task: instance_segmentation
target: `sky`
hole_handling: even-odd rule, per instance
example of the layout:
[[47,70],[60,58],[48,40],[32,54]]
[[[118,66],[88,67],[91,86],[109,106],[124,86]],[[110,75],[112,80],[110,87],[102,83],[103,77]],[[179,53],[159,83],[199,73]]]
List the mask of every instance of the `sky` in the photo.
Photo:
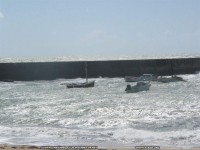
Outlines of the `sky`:
[[111,56],[113,55],[117,56],[157,55],[190,54],[200,53],[200,0],[0,0],[0,57],[41,56]]

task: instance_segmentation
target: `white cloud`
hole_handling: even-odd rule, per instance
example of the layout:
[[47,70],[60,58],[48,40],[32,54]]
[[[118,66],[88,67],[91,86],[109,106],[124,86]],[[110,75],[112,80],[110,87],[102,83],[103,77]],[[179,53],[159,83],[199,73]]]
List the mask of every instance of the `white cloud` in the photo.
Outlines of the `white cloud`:
[[0,13],[0,19],[3,19],[4,17],[3,13],[1,11]]

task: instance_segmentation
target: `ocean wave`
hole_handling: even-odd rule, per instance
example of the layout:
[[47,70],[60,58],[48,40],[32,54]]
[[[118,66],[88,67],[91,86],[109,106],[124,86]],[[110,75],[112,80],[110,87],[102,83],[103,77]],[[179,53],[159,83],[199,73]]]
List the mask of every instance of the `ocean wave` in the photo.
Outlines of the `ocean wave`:
[[113,56],[71,56],[53,57],[0,57],[0,63],[8,63],[25,62],[58,62],[75,61],[96,61],[113,60],[131,60],[148,59],[162,59],[179,58],[199,58],[200,56],[200,54],[174,54],[172,55],[151,55],[143,55],[139,56],[131,55]]

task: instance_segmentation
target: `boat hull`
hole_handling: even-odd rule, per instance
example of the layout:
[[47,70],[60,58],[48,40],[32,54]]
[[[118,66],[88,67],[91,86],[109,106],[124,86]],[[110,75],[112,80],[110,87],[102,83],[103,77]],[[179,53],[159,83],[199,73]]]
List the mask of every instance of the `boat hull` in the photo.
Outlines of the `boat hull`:
[[162,77],[158,79],[158,83],[159,82],[167,83],[172,82],[185,81],[185,80],[180,77],[174,76],[170,77],[166,78],[168,77]]
[[156,75],[150,74],[143,74],[143,75],[139,77],[131,76],[125,76],[125,81],[127,82],[131,82],[146,81],[157,81],[157,77],[158,78]]
[[128,82],[136,82],[140,80],[140,77],[129,76],[125,76],[125,81]]
[[78,83],[72,83],[66,84],[66,87],[69,88],[85,88],[94,87],[95,81],[88,81],[90,82]]
[[142,91],[146,91],[149,90],[149,89],[151,85],[149,82],[148,84],[146,84],[143,86],[129,86],[131,85],[127,86],[128,87],[124,90],[128,93],[134,93]]

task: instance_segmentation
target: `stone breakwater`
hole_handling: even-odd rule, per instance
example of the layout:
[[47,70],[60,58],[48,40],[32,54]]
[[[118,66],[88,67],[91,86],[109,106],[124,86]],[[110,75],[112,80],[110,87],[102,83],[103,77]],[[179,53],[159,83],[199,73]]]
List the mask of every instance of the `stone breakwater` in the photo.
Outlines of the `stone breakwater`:
[[[88,75],[89,78],[106,77],[111,77],[109,78],[116,77],[133,76],[137,76],[148,73],[151,74],[163,75],[182,74],[192,74],[200,70],[200,58],[175,58],[173,59],[154,59],[132,60],[121,60],[87,61],[87,65]],[[67,79],[80,78],[85,78],[85,61],[69,61],[67,62],[34,62],[4,63],[0,63],[0,81],[23,81],[44,80],[53,80],[61,78]]]

